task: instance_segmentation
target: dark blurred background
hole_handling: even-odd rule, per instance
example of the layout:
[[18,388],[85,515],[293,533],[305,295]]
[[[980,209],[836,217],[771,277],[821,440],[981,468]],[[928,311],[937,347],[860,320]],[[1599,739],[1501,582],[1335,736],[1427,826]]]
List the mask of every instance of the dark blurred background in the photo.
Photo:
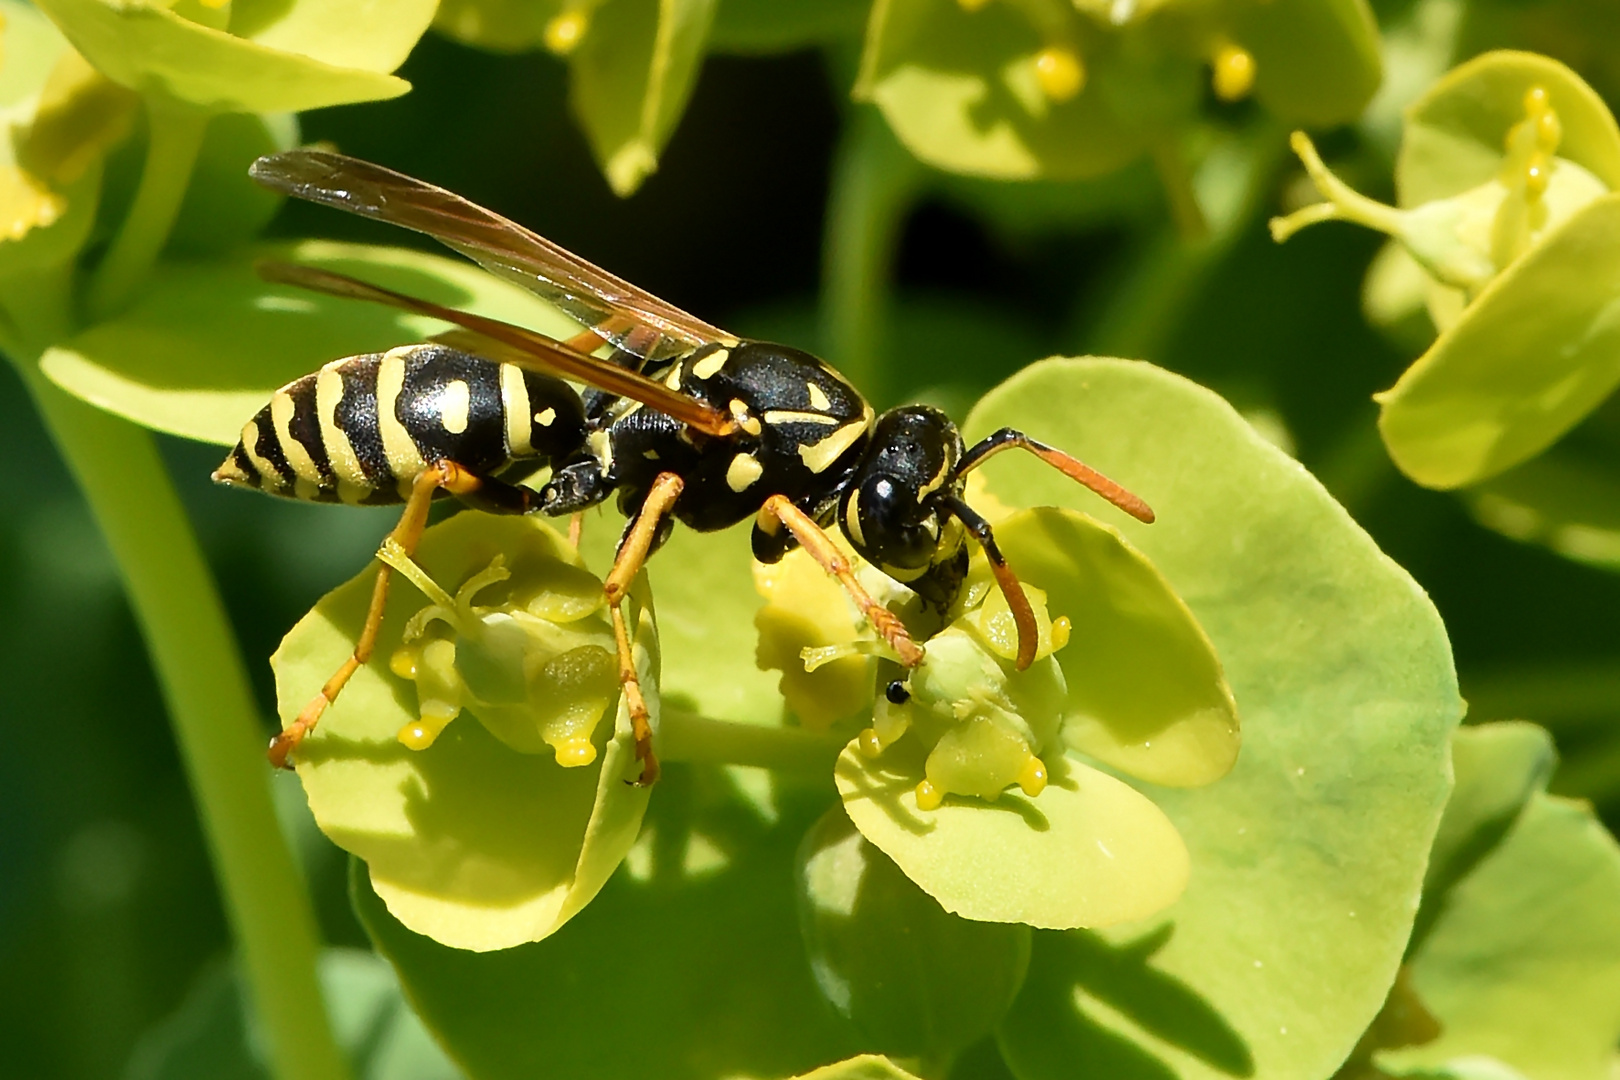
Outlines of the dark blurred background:
[[[200,970],[229,947],[212,876],[156,686],[107,552],[10,369],[0,364],[0,454],[12,479],[0,525],[0,705],[6,736],[0,771],[0,1075],[44,1079],[118,1076],[138,1035],[175,1008]],[[628,201],[610,194],[567,110],[563,65],[545,55],[489,56],[429,35],[401,71],[416,89],[401,100],[306,114],[303,135],[444,185],[512,217],[678,304],[740,332],[818,348],[817,298],[825,208],[848,82],[817,52],[762,58],[711,57],[658,172]],[[1379,241],[1367,232],[1329,225],[1277,247],[1263,229],[1289,173],[1281,168],[1274,191],[1231,244],[1195,273],[1181,301],[1135,329],[1136,354],[1218,389],[1293,447],[1385,549],[1429,591],[1448,624],[1475,720],[1514,714],[1526,687],[1540,685],[1555,714],[1526,717],[1552,725],[1566,754],[1585,763],[1573,787],[1598,798],[1612,828],[1620,819],[1620,759],[1595,732],[1619,710],[1620,579],[1479,528],[1458,498],[1420,490],[1394,472],[1376,438],[1373,392],[1387,387],[1412,358],[1367,328],[1359,309],[1360,278]],[[1120,339],[1108,317],[1129,294],[1165,214],[1151,172],[1132,170],[1109,181],[1114,217],[1005,213],[1012,204],[1065,197],[1053,184],[1002,189],[954,182],[916,206],[903,227],[891,324],[883,342],[893,397],[926,396],[956,409],[1031,359],[1103,348]],[[207,482],[220,450],[166,440],[164,446],[232,611],[268,719],[272,713],[267,658],[283,633],[321,594],[363,566],[392,517],[242,497]],[[343,895],[342,862],[305,820],[295,780],[282,776],[277,785],[287,823],[304,852],[329,941],[365,945]],[[285,208],[273,231],[411,244],[402,233],[302,204]],[[1354,180],[1387,199],[1387,159]],[[1324,145],[1342,154],[1370,153],[1344,134]]]

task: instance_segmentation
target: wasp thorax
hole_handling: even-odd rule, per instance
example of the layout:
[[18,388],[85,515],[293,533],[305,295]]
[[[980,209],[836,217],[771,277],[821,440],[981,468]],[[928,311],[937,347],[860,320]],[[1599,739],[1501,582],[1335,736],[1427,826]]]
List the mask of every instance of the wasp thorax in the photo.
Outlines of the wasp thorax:
[[414,615],[404,629],[403,644],[390,660],[393,673],[416,683],[419,719],[400,730],[398,739],[413,750],[427,749],[464,708],[505,744],[522,753],[554,751],[560,765],[587,765],[596,759],[595,730],[619,693],[612,630],[602,613],[601,583],[586,571],[563,563],[515,561],[510,567],[500,555],[449,594],[401,552],[386,547],[380,556],[434,601]]

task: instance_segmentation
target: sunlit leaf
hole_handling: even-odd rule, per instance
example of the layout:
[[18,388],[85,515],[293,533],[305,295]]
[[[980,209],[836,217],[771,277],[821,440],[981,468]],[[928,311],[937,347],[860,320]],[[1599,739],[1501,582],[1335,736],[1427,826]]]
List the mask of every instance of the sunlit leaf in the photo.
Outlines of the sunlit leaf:
[[162,263],[137,299],[114,319],[96,325],[46,353],[41,366],[59,385],[96,405],[158,430],[228,446],[237,442],[242,425],[264,406],[276,388],[337,358],[422,340],[443,324],[376,306],[328,297],[262,281],[252,267],[259,258],[273,257],[325,267],[431,300],[567,335],[572,323],[527,292],[463,262],[404,249],[312,241],[235,250],[219,260]]
[[298,144],[299,126],[296,117],[288,113],[270,116],[230,113],[211,118],[180,210],[165,249],[172,255],[195,257],[222,253],[253,238],[267,225],[284,199],[251,180],[247,167],[260,155],[292,148]]
[[1183,598],[1215,647],[1243,718],[1243,745],[1233,772],[1205,788],[1151,792],[1186,843],[1191,861],[1187,891],[1155,924],[1099,933],[1036,934],[1030,976],[1000,1035],[1004,1053],[1021,1080],[1072,1075],[1075,1060],[1109,1077],[1327,1076],[1338,1066],[1382,1004],[1411,928],[1429,848],[1450,785],[1449,736],[1462,710],[1445,633],[1429,600],[1297,463],[1261,439],[1240,415],[1207,391],[1148,365],[1091,359],[1047,361],[1006,383],[983,401],[966,425],[969,439],[1012,424],[1077,455],[1144,497],[1159,515],[1155,525],[1136,524],[1039,462],[1005,454],[984,466],[991,493],[1010,506],[1074,506],[1116,524]]
[[[262,27],[270,42],[264,44],[192,22],[163,7],[134,4],[113,5],[100,0],[40,0],[39,5],[77,49],[108,78],[138,91],[153,92],[209,110],[257,112],[300,111],[338,104],[398,97],[409,84],[387,73],[404,57],[390,26],[406,32],[411,43],[426,28],[433,4],[412,0],[408,10],[376,9],[360,3],[288,5],[283,11],[317,10],[315,14],[297,17],[288,36],[273,31],[280,21]],[[313,40],[314,32],[326,27],[343,27],[328,44]],[[326,16],[317,13],[324,5],[331,10]],[[355,65],[359,59],[379,66]],[[320,56],[340,58],[337,64]]]
[[[317,822],[330,839],[366,862],[372,885],[401,922],[450,946],[476,950],[502,949],[548,936],[586,905],[617,866],[635,838],[650,790],[627,783],[641,773],[623,701],[614,722],[597,728],[598,757],[593,763],[567,769],[549,752],[517,753],[468,715],[457,718],[424,750],[403,746],[401,732],[419,720],[412,684],[388,670],[408,619],[431,602],[402,580],[393,589],[373,660],[361,668],[298,751],[297,766]],[[501,557],[512,571],[512,583],[577,558],[561,536],[540,520],[466,513],[432,528],[423,537],[415,561],[436,583],[451,591]],[[289,723],[352,651],[373,589],[373,566],[328,596],[290,632],[272,659],[283,723]],[[649,616],[634,630],[644,689],[656,721],[658,658]],[[587,616],[611,644],[605,612]]]
[[915,790],[924,770],[916,743],[903,739],[877,758],[866,756],[853,741],[841,756],[835,774],[846,811],[863,834],[948,912],[972,919],[1047,927],[1103,926],[1144,917],[1164,908],[1180,895],[1187,881],[1188,853],[1174,825],[1153,802],[1123,782],[1079,762],[1054,755],[1047,757],[1049,783],[1036,799],[1009,791],[995,801],[949,798],[935,810],[919,810]]
[[411,933],[392,918],[358,872],[351,879],[356,910],[377,948],[391,961],[423,1020],[477,1080],[531,1080],[535,1076],[628,1077],[656,1074],[662,1080],[719,1080],[726,1077],[787,1077],[847,1058],[865,1048],[858,1034],[820,999],[801,941],[794,909],[793,852],[798,839],[827,806],[826,792],[777,787],[772,821],[747,808],[722,772],[672,764],[658,783],[639,844],[598,898],[557,934],[542,942],[496,953],[477,954],[451,949]]
[[614,0],[594,15],[581,43],[571,56],[571,103],[585,130],[596,157],[616,194],[630,195],[657,167],[658,157],[677,123],[695,84],[717,0]]
[[874,1055],[861,1055],[835,1064],[825,1066],[800,1075],[791,1080],[918,1080],[914,1075],[895,1065],[888,1058]]
[[437,0],[390,0],[386,5],[360,0],[231,0],[229,32],[268,48],[306,56],[334,67],[359,69],[375,72],[392,72],[402,64],[434,17]]
[[841,807],[834,807],[808,832],[798,852],[799,915],[812,970],[825,998],[889,1056],[948,1061],[969,1045],[990,1034],[1015,997],[1028,964],[1030,930],[1024,926],[969,921],[947,913],[856,831]]
[[1620,243],[1620,194],[1608,194],[1589,204],[1493,279],[1471,303],[1466,312],[1392,388],[1377,397],[1383,407],[1378,425],[1391,455],[1404,472],[1427,487],[1454,488],[1484,480],[1539,453],[1576,424],[1620,384]]

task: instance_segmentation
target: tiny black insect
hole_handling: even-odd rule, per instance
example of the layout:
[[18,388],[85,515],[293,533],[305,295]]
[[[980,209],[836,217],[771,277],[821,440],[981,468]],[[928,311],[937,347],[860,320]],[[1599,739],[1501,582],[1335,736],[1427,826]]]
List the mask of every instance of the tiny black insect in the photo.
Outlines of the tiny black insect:
[[[374,301],[439,318],[458,327],[431,342],[341,359],[284,387],[243,429],[242,439],[213,478],[300,500],[405,506],[391,538],[410,554],[424,527],[430,500],[443,493],[490,513],[577,514],[614,494],[628,521],[605,585],[644,784],[656,780],[658,769],[620,605],[628,585],[677,520],[700,532],[721,529],[754,516],[753,552],[770,563],[800,544],[838,581],[907,667],[920,663],[924,653],[895,615],[872,599],[824,528],[836,522],[860,555],[942,611],[960,592],[968,561],[964,533],[981,544],[1018,624],[1018,667],[1028,667],[1037,646],[1034,616],[986,521],[963,501],[964,477],[990,457],[1011,447],[1027,450],[1144,522],[1154,518],[1146,503],[1072,457],[1010,428],[968,447],[945,414],[923,405],[878,414],[839,373],[814,356],[786,346],[739,339],[660,300],[517,225],[443,189],[341,154],[304,149],[259,158],[250,171],[258,182],[280,192],[423,232],[557,305],[584,328],[567,341],[392,292],[341,274],[281,262],[260,265],[265,277],[344,297]],[[270,761],[282,766],[375,646],[391,573],[383,565],[353,655],[270,746]],[[510,467],[550,465],[551,477],[538,492],[500,478]],[[579,395],[563,377],[591,387]]]

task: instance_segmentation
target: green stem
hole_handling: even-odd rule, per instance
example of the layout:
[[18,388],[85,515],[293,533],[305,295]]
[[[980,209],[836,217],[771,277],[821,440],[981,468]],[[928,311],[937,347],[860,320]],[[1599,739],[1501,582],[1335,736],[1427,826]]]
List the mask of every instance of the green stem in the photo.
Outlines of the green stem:
[[821,298],[823,347],[828,358],[873,401],[884,405],[897,388],[889,385],[883,360],[893,265],[905,214],[914,200],[923,173],[914,159],[900,146],[875,108],[858,105],[848,118],[834,164],[824,237]]
[[695,762],[763,767],[778,771],[829,775],[840,753],[848,742],[846,738],[810,732],[802,729],[748,724],[717,720],[666,707],[660,718],[660,758],[673,762]]
[[146,160],[134,201],[109,249],[90,282],[88,301],[92,321],[99,321],[117,312],[129,301],[164,247],[179,211],[208,122],[208,113],[149,94],[146,99],[149,134]]
[[[185,513],[149,433],[85,403],[51,384],[37,367],[38,347],[12,354],[46,425],[83,491],[116,560],[151,655],[169,709],[254,1004],[266,1036],[273,1074],[283,1080],[343,1080],[350,1072],[331,1032],[316,975],[317,929],[305,886],[276,821],[264,758],[258,716],[234,636]],[[38,309],[8,290],[13,312]]]
[[1152,159],[1165,191],[1173,219],[1182,240],[1189,244],[1205,240],[1210,235],[1210,227],[1198,198],[1191,169],[1179,145],[1168,137],[1154,144],[1151,151]]

